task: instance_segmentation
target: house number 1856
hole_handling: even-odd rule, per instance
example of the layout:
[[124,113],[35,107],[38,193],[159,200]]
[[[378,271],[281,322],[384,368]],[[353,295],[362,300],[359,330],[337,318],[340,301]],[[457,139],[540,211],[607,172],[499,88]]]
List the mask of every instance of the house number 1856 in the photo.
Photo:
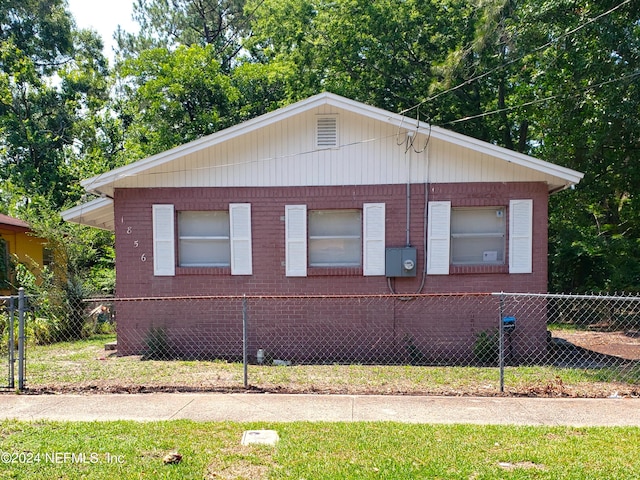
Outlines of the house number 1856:
[[[143,253],[140,257],[140,259],[142,262],[146,262],[147,259],[146,254],[147,253]],[[133,243],[134,248],[139,248],[139,240],[134,240]],[[130,226],[128,226],[126,230],[127,235],[132,233],[132,227]]]

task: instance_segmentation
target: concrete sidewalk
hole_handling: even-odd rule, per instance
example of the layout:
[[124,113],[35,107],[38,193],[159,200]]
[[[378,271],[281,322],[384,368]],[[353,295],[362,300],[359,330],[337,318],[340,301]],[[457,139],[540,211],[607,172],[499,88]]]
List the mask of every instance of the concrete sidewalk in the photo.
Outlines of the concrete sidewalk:
[[20,395],[0,393],[0,419],[86,421],[130,420],[143,421],[189,419],[200,421],[274,422],[305,421],[349,422],[354,421],[393,421],[411,423],[454,424],[477,424],[575,426],[640,426],[640,399],[598,399],[475,397],[389,396],[369,395],[304,395],[240,393],[227,394],[211,393],[169,393],[94,395]]

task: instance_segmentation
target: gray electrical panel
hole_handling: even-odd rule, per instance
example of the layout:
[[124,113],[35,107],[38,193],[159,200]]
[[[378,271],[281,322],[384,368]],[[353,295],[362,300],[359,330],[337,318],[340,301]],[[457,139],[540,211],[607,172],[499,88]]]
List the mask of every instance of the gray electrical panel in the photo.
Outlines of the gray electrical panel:
[[386,277],[415,277],[417,270],[417,252],[415,247],[392,247],[386,249]]

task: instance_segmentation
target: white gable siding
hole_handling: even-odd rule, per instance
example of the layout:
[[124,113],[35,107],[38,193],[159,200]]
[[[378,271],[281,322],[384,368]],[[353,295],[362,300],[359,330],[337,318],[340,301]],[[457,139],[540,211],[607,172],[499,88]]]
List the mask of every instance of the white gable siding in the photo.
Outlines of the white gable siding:
[[[410,182],[416,183],[554,181],[550,175],[517,165],[459,145],[432,138],[423,152],[405,151],[404,138],[396,126],[329,106],[325,106],[276,123],[218,144],[186,154],[182,157],[142,173],[120,178],[115,183],[117,187],[266,186],[401,184],[407,181],[408,154],[411,162]],[[315,147],[316,119],[321,114],[339,114],[340,148],[320,149]],[[427,136],[419,133],[414,144],[419,151],[424,146]]]

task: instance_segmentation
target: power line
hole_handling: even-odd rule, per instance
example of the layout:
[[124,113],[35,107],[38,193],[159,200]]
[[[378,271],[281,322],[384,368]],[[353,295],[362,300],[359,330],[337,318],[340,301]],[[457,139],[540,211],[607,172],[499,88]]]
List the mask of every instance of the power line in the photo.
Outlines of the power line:
[[534,100],[517,105],[465,117],[443,123],[442,125],[450,125],[474,119],[485,117],[494,114],[501,113],[528,106],[553,100],[560,98],[566,98],[583,92],[601,87],[605,85],[640,76],[640,71],[636,71],[636,72],[614,79],[607,80],[598,84],[585,87],[581,89],[576,89],[572,94],[558,94],[539,99]]
[[544,44],[529,52],[496,67],[482,74],[476,76],[463,82],[456,86],[434,95],[413,106],[399,112],[402,115],[417,108],[425,103],[436,99],[441,96],[459,89],[477,80],[479,80],[495,72],[521,60],[527,56],[538,52],[577,32],[607,15],[608,15],[625,5],[633,0],[624,0],[622,3],[591,19],[571,30]]

